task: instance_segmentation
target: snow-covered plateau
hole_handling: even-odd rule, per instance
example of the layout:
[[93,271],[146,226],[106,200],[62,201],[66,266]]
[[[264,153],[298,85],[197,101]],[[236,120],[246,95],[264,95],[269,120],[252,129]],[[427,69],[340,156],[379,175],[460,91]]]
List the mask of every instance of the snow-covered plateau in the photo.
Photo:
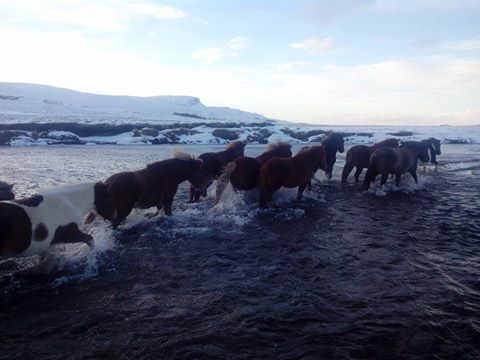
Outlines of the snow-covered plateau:
[[403,140],[415,140],[434,137],[448,143],[480,143],[480,126],[343,126],[299,124],[291,122],[269,119],[262,115],[224,107],[210,107],[203,105],[199,98],[186,96],[165,96],[143,97],[103,95],[85,93],[43,85],[16,83],[0,83],[0,145],[24,146],[30,145],[71,144],[223,144],[237,139],[254,143],[264,143],[278,141],[286,141],[294,143],[320,142],[324,136],[332,131],[344,133],[347,143],[374,143],[389,137],[397,137]]

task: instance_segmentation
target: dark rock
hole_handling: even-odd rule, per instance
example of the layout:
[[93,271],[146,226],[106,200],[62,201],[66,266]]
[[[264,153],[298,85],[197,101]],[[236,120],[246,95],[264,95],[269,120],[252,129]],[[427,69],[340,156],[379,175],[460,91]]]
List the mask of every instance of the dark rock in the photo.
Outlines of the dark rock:
[[212,135],[219,138],[227,140],[234,140],[238,139],[239,133],[239,132],[234,130],[224,129],[223,129],[218,128],[213,130]]
[[134,130],[133,128],[133,132],[132,136],[135,137],[141,137],[141,131],[135,128]]
[[16,130],[2,130],[4,131],[0,131],[0,145],[10,145],[10,141],[16,138],[21,136],[25,136],[30,137],[30,133],[26,131]]
[[47,144],[51,145],[58,144],[72,145],[79,144],[84,144],[76,134],[70,132],[56,131],[44,131],[38,134],[39,139],[47,139]]
[[388,133],[389,135],[403,137],[407,136],[411,136],[415,134],[414,133],[410,131],[397,131],[399,132],[389,133]]
[[142,135],[156,137],[159,135],[159,130],[154,128],[153,128],[146,127],[142,128],[141,131],[140,131]]

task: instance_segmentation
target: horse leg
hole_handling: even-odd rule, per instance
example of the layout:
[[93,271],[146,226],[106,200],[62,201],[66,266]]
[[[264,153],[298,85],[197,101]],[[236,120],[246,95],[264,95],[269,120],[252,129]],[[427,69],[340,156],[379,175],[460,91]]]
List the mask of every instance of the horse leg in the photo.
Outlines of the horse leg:
[[261,187],[260,191],[259,202],[259,206],[262,208],[266,208],[268,205],[268,203],[271,199],[274,192],[274,191],[269,190],[265,189],[267,188]]
[[386,182],[388,178],[389,174],[388,172],[385,172],[381,174],[381,186],[383,186]]
[[363,170],[363,168],[361,167],[357,167],[354,176],[356,182],[359,182],[359,177]]
[[171,216],[172,214],[172,205],[174,197],[177,191],[178,185],[173,185],[166,188],[163,196],[162,203],[164,211],[167,216]]
[[303,193],[307,187],[308,186],[310,185],[311,181],[308,182],[304,184],[302,184],[298,187],[297,200],[298,201],[300,201],[302,199]]
[[190,184],[189,195],[190,195],[188,203],[193,203],[197,201],[197,189],[191,185]]
[[413,169],[409,171],[409,172],[413,178],[416,184],[418,184],[418,180],[416,172],[417,171]]
[[133,209],[135,204],[135,200],[133,199],[128,199],[130,200],[123,201],[119,203],[115,204],[116,214],[114,218],[112,220],[112,227],[115,229],[122,223],[131,212]]
[[368,190],[370,186],[370,184],[374,182],[376,177],[378,174],[376,171],[370,168],[369,168],[366,173],[364,180],[364,184],[363,186],[365,190]]
[[[347,162],[344,167],[342,173],[342,177],[341,179],[342,183],[346,183],[347,181],[347,179],[354,166],[355,165],[351,162]],[[358,172],[358,167],[357,170]]]
[[401,173],[396,173],[395,176],[395,183],[397,187],[399,186],[401,175]]

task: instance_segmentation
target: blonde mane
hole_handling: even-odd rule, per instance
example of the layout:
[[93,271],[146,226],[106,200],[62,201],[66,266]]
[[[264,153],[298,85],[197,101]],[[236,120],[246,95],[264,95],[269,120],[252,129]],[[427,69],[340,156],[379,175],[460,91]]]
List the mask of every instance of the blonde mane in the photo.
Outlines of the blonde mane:
[[292,146],[292,145],[284,141],[281,141],[277,142],[271,143],[267,145],[266,150],[269,151],[282,147],[291,148]]
[[188,153],[182,149],[177,148],[172,150],[171,158],[185,161],[194,160],[195,158],[194,156]]
[[227,147],[227,149],[230,149],[242,146],[244,145],[242,141],[240,140],[236,140],[231,142],[230,142]]

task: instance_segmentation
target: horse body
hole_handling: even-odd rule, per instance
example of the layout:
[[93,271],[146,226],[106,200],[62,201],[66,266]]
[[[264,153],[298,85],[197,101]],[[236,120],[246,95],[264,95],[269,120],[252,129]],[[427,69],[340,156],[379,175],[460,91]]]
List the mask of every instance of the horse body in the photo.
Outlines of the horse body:
[[198,202],[201,196],[206,196],[206,191],[211,183],[220,176],[226,164],[234,160],[239,157],[244,155],[244,149],[246,144],[241,141],[234,141],[228,145],[226,150],[219,152],[204,153],[198,156],[203,162],[203,175],[209,179],[209,184],[202,192],[192,186],[190,189],[190,197],[189,202]]
[[273,194],[283,186],[292,188],[298,187],[297,199],[300,200],[304,191],[310,183],[311,179],[318,168],[325,170],[327,169],[326,152],[324,146],[314,146],[307,149],[303,149],[293,157],[289,158],[274,158],[269,160],[262,166],[260,176],[260,184],[261,188],[260,195],[260,207],[266,207]]
[[109,199],[112,203],[113,213],[110,219],[114,228],[121,224],[134,208],[147,209],[145,208],[155,207],[159,210],[163,208],[166,215],[172,215],[171,209],[174,197],[177,191],[179,184],[187,180],[191,183],[193,187],[202,191],[206,188],[208,181],[202,172],[203,161],[191,158],[177,158],[160,161],[149,165],[145,168],[137,171],[124,172],[115,174],[110,177],[104,182]]
[[228,163],[218,181],[216,192],[216,201],[219,202],[224,190],[228,184],[230,182],[235,190],[242,190],[246,191],[254,189],[259,183],[259,178],[262,165],[274,157],[291,157],[291,145],[285,142],[276,142],[268,145],[266,151],[254,158],[252,157],[240,156],[233,161]]
[[82,242],[90,245],[94,242],[91,236],[79,230],[79,226],[87,214],[98,207],[104,207],[105,194],[103,186],[98,183],[85,183],[52,189],[31,197],[14,201],[0,201],[0,254],[28,256],[46,252],[52,244],[63,242],[65,243]]
[[344,184],[347,180],[348,176],[355,166],[356,170],[354,177],[356,182],[359,182],[359,177],[363,170],[364,169],[369,167],[370,163],[370,157],[375,150],[384,147],[394,148],[398,148],[398,139],[392,138],[381,141],[371,146],[361,145],[356,145],[349,149],[346,155],[346,162],[343,169],[342,174],[342,181]]
[[381,174],[381,185],[383,186],[388,178],[388,174],[394,174],[396,178],[395,180],[398,187],[402,173],[409,172],[412,176],[417,184],[418,183],[417,174],[417,168],[418,160],[425,161],[429,160],[427,145],[421,142],[409,141],[410,142],[405,142],[397,149],[393,148],[383,147],[379,148],[373,152],[370,158],[370,165],[364,180],[364,186],[367,190],[370,185],[375,179],[378,174]]

